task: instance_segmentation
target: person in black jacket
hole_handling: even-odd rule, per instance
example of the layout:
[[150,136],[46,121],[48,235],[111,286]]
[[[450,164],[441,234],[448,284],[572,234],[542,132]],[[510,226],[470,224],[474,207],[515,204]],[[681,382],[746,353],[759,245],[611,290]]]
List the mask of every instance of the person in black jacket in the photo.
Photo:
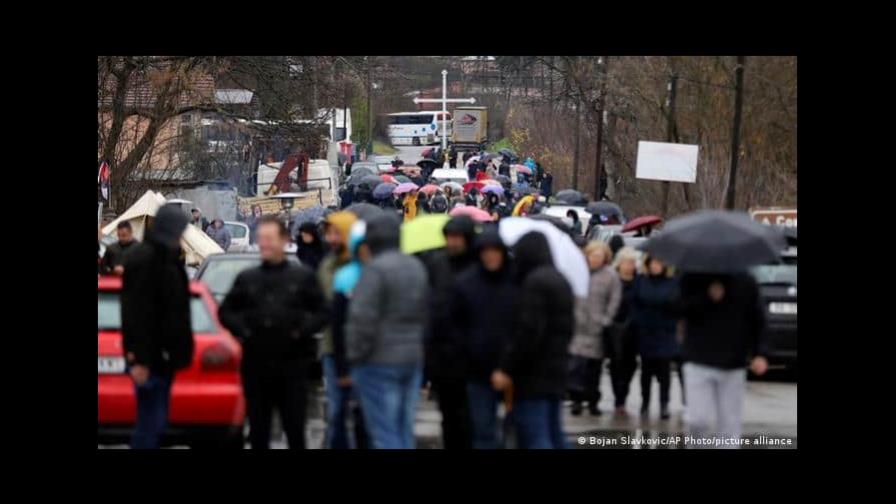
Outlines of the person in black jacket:
[[[765,309],[760,300],[758,286],[754,278],[746,272],[727,275],[699,274],[686,274],[682,276],[680,309],[684,319],[684,340],[683,351],[685,388],[687,393],[687,423],[692,434],[703,437],[714,435],[739,442],[742,428],[742,413],[746,382],[746,366],[749,361],[751,371],[758,375],[764,374],[768,367],[764,337]],[[739,444],[726,444],[725,447],[739,447]]]
[[132,227],[129,221],[125,220],[119,222],[116,229],[118,241],[108,246],[101,262],[101,273],[107,275],[122,275],[124,270],[124,264],[125,260],[138,242],[134,239]]
[[435,393],[442,416],[442,425],[443,447],[447,449],[462,449],[471,447],[471,428],[463,369],[459,366],[457,345],[452,337],[451,328],[455,322],[449,315],[449,306],[453,277],[448,256],[443,249],[434,249],[415,254],[421,261],[427,270],[430,293],[428,297],[430,313],[430,319],[424,334],[425,376],[424,383],[429,380]]
[[679,355],[679,347],[676,338],[676,315],[678,288],[677,280],[671,277],[665,264],[655,257],[645,255],[644,262],[645,274],[637,278],[632,295],[633,319],[638,335],[638,347],[641,360],[641,386],[642,398],[641,415],[645,417],[649,414],[652,378],[656,376],[660,389],[661,419],[668,419],[670,415],[668,409],[671,375],[671,361]]
[[296,253],[300,262],[314,271],[316,271],[326,252],[324,244],[320,234],[318,225],[312,222],[304,222],[299,227],[299,235],[296,241],[297,248]]
[[146,232],[146,241],[137,245],[129,254],[127,267],[124,271],[121,298],[122,340],[128,372],[134,383],[137,406],[135,427],[131,441],[131,448],[142,449],[157,448],[163,432],[166,427],[170,388],[174,372],[187,366],[192,362],[193,342],[190,314],[190,297],[186,273],[179,260],[180,248],[179,239],[188,224],[188,217],[176,206],[164,205],[156,214],[153,224]]
[[513,416],[520,448],[566,448],[561,422],[561,403],[566,390],[567,371],[569,358],[568,347],[573,334],[574,318],[574,299],[570,285],[554,266],[546,237],[538,232],[530,232],[520,238],[513,248],[513,254],[516,265],[516,282],[518,290],[513,331],[500,360],[499,369],[492,374],[492,383],[495,389],[505,391],[511,388],[513,396]]
[[306,267],[291,265],[285,258],[284,248],[290,238],[286,226],[274,216],[265,216],[259,221],[257,236],[262,265],[240,272],[219,309],[220,321],[243,345],[242,377],[250,430],[250,441],[253,449],[269,449],[272,409],[278,408],[290,449],[305,448],[305,420],[308,367],[316,356],[315,333],[322,329],[328,319],[329,311],[321,289],[312,271]]
[[446,239],[445,251],[448,254],[449,262],[452,274],[456,275],[476,262],[476,255],[473,249],[473,242],[476,235],[476,223],[468,216],[463,215],[451,218],[443,228],[443,233]]
[[507,250],[495,228],[488,228],[475,238],[475,247],[479,260],[476,266],[468,268],[456,277],[453,288],[450,319],[457,351],[453,364],[463,375],[469,403],[473,434],[472,447],[478,449],[494,449],[499,447],[497,413],[500,397],[489,383],[491,375],[498,367],[501,353],[512,330],[515,317],[514,304],[517,289],[514,283]]

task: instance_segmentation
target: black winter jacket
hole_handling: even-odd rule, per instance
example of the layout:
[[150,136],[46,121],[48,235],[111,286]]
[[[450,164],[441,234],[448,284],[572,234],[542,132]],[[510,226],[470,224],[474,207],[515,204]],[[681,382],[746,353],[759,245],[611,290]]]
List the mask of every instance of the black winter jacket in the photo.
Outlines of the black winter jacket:
[[239,274],[219,309],[220,320],[243,345],[243,367],[274,372],[283,372],[297,368],[295,364],[316,358],[315,334],[328,322],[329,310],[323,294],[314,274],[306,266],[296,266],[285,260],[279,264],[263,263],[257,267],[246,270]]
[[554,266],[546,238],[541,233],[531,232],[520,238],[513,248],[518,289],[515,312],[516,316],[511,338],[502,355],[500,368],[510,375],[514,384],[514,396],[519,398],[540,397],[562,397],[566,389],[568,358],[568,347],[573,334],[574,318],[574,299],[570,285]]

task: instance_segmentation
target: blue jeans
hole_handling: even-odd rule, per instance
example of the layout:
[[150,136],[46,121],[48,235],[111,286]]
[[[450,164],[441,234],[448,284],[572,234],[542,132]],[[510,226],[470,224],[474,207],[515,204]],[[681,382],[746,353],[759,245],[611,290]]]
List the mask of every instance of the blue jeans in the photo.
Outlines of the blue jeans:
[[150,371],[148,380],[142,385],[135,385],[136,402],[137,406],[135,427],[131,440],[131,449],[155,449],[159,447],[160,440],[167,424],[167,420],[171,380],[171,376]]
[[326,410],[326,421],[327,425],[326,438],[326,445],[331,449],[347,449],[351,448],[347,424],[350,399],[354,396],[352,387],[340,387],[337,383],[338,378],[334,359],[332,355],[324,355],[322,359],[323,372],[325,383],[327,405]]
[[361,364],[352,368],[351,375],[360,400],[363,417],[372,448],[379,449],[415,449],[413,428],[422,380],[422,369],[420,365]]
[[467,391],[470,414],[472,422],[473,438],[472,443],[474,449],[499,449],[497,410],[499,395],[488,383],[480,382],[467,382]]
[[529,399],[516,399],[513,404],[513,415],[519,447],[523,449],[562,449],[567,447],[561,423],[561,400],[557,398],[529,398]]

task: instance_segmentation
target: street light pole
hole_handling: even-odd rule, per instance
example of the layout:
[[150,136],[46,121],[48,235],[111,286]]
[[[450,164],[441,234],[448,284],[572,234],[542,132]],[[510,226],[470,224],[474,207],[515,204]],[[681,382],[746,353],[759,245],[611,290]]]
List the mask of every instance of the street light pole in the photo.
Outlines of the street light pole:
[[447,129],[446,131],[447,123],[447,70],[443,69],[441,73],[442,75],[442,117],[442,148],[443,158],[447,150]]
[[367,126],[367,159],[369,159],[373,153],[373,130],[372,132],[373,125],[372,102],[371,98],[372,94],[372,67],[368,57],[366,57],[367,63],[367,107],[368,111]]

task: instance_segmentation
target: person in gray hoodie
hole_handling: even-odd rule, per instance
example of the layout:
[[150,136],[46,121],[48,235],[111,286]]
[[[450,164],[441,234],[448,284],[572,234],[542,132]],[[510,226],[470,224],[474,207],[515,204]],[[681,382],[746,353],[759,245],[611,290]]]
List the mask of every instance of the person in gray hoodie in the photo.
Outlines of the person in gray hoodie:
[[365,424],[371,446],[377,449],[414,449],[413,423],[420,392],[424,359],[423,338],[428,316],[427,292],[428,280],[425,268],[419,259],[401,253],[399,249],[400,224],[396,215],[384,214],[369,219],[366,226],[365,240],[361,247],[366,247],[368,251],[359,250],[359,254],[368,254],[371,258],[365,267],[353,291],[346,326],[346,353],[351,366],[351,377],[358,393]]
[[216,218],[207,229],[206,232],[226,253],[231,243],[232,237],[230,232],[224,224],[223,220]]

